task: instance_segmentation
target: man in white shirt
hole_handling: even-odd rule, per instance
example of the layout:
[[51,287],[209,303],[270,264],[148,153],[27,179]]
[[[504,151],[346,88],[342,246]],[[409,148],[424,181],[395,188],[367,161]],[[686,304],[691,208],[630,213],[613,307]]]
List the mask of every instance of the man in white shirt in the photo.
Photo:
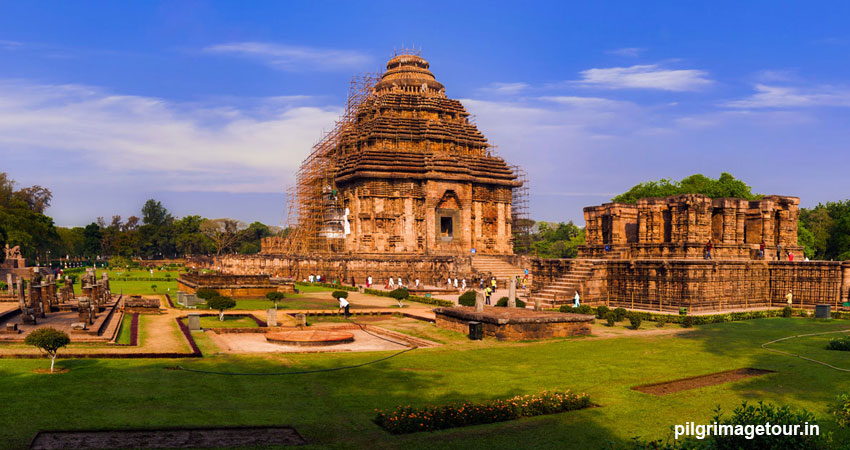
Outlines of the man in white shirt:
[[337,300],[339,300],[339,309],[344,309],[345,318],[348,318],[350,314],[349,309],[349,302],[344,298],[341,297]]
[[394,289],[395,287],[394,279],[391,277],[389,277],[389,288]]
[[367,288],[371,288],[372,282],[372,277],[370,276],[368,276],[367,281]]
[[418,290],[420,284],[420,280],[418,279],[419,278],[415,279],[415,286]]

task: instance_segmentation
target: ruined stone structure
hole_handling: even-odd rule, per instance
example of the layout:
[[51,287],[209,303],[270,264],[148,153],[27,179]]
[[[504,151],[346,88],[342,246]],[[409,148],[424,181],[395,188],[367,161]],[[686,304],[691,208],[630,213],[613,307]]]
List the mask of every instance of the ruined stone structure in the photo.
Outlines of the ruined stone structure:
[[177,280],[179,293],[193,294],[203,288],[216,290],[220,295],[236,298],[250,298],[263,297],[270,292],[295,293],[294,284],[271,279],[269,275],[237,274],[220,274],[182,273]]
[[[802,259],[802,248],[797,245],[797,222],[799,214],[799,199],[795,197],[769,196],[755,201],[733,198],[712,199],[702,194],[685,194],[662,198],[647,198],[638,200],[636,204],[612,203],[584,208],[586,227],[586,245],[579,249],[579,258],[634,259],[657,258],[703,258],[706,242],[712,240],[712,259],[752,260],[756,259],[777,260],[777,247],[780,246],[780,259],[787,259],[788,251]],[[766,247],[764,258],[757,257],[762,240]]]
[[366,254],[467,255],[473,250],[482,254],[512,255],[512,191],[521,186],[516,173],[503,159],[493,155],[487,140],[477,128],[460,102],[446,96],[444,86],[435,79],[426,60],[417,55],[403,54],[390,59],[385,74],[349,107],[339,127],[317,146],[300,171],[297,198],[297,228],[289,238],[266,238],[261,252],[268,255],[329,253]]

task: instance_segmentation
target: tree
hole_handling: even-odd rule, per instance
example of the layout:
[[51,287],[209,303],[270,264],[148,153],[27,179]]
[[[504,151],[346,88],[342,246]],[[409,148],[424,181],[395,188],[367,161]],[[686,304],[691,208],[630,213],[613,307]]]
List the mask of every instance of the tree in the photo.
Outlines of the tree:
[[[5,230],[1,225],[0,227],[0,250],[5,249],[5,246],[7,242],[7,235]],[[0,252],[0,263],[4,262],[5,258],[5,251],[1,251],[3,252]]]
[[238,222],[231,219],[209,219],[202,222],[200,226],[201,232],[211,240],[214,246],[217,255],[230,248],[238,239]]
[[409,297],[409,293],[407,289],[402,287],[403,288],[397,288],[390,292],[389,296],[397,301],[400,308],[403,306],[402,301]]
[[634,203],[641,198],[654,197],[663,197],[681,194],[703,194],[713,198],[723,198],[730,197],[754,200],[762,196],[751,193],[751,187],[742,181],[735,178],[731,174],[723,172],[717,180],[700,174],[695,174],[685,178],[678,182],[670,179],[663,179],[656,181],[648,181],[634,186],[627,192],[614,197],[611,201],[625,203]]
[[225,310],[234,308],[236,306],[236,302],[232,298],[223,296],[216,296],[209,299],[207,303],[210,309],[217,310],[219,311],[219,320],[223,322],[224,312]]
[[43,327],[35,330],[28,335],[25,339],[25,344],[34,346],[45,352],[51,359],[50,371],[53,372],[54,368],[55,359],[59,349],[66,346],[70,343],[70,338],[65,332],[49,327]]
[[173,219],[166,209],[160,202],[153,199],[148,199],[142,208],[142,220],[144,224],[158,226],[164,225],[172,221]]
[[195,294],[198,298],[209,301],[208,300],[219,295],[218,291],[213,289],[205,288],[201,288],[196,291]]
[[82,252],[84,256],[91,258],[96,256],[102,254],[102,233],[100,228],[97,223],[91,223],[84,228],[83,233]]
[[21,189],[14,193],[15,197],[27,204],[32,211],[43,214],[49,205],[53,195],[49,189],[36,185],[30,187]]
[[279,308],[278,307],[278,302],[285,298],[285,294],[281,292],[275,291],[271,292],[266,293],[266,298],[274,303],[275,309]]

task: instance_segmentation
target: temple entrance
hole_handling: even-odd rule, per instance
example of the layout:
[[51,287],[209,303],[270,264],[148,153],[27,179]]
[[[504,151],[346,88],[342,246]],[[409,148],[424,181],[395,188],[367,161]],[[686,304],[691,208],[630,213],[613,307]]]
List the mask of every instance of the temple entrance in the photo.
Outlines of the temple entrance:
[[712,215],[711,221],[712,239],[715,243],[721,242],[723,237],[723,216],[720,208],[714,208]]

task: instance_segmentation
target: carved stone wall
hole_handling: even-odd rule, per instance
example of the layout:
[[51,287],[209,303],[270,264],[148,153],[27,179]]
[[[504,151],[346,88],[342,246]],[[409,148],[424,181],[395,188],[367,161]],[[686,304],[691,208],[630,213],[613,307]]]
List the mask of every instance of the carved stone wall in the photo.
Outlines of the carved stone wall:
[[[684,194],[662,198],[647,198],[638,200],[636,204],[612,203],[584,208],[586,227],[586,245],[579,248],[579,256],[585,258],[630,259],[655,258],[703,258],[706,244],[711,239],[713,259],[763,260],[786,260],[789,252],[799,259],[803,258],[802,249],[797,243],[797,222],[799,214],[799,199],[795,197],[767,196],[758,201],[730,198],[712,199],[702,194]],[[766,248],[763,259],[758,254],[760,245],[763,240]]]

